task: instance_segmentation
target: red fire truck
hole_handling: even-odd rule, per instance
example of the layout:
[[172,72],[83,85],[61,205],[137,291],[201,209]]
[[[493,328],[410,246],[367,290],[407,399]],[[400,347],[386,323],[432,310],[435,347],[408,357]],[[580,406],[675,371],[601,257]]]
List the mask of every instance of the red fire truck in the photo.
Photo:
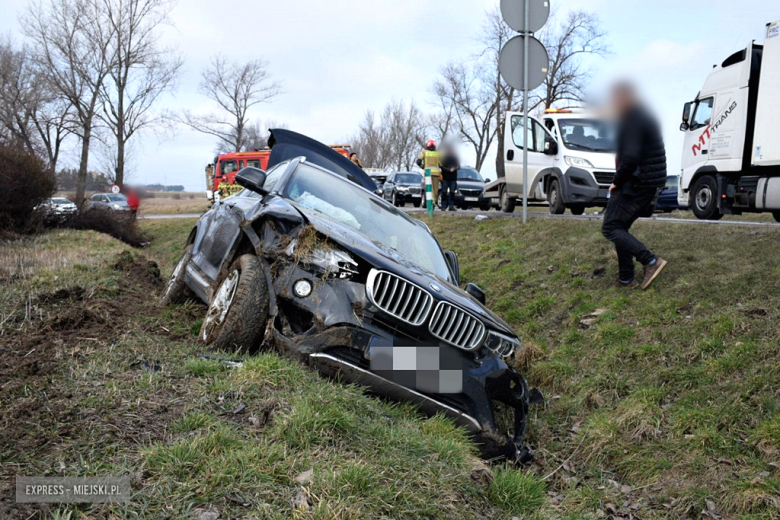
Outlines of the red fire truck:
[[[248,152],[235,152],[220,155],[214,159],[214,163],[207,166],[206,170],[208,186],[207,198],[212,201],[229,196],[241,190],[241,186],[235,184],[235,177],[237,172],[246,167],[253,167],[266,170],[271,153],[270,149]],[[351,151],[351,145],[331,145],[332,149],[349,158]]]

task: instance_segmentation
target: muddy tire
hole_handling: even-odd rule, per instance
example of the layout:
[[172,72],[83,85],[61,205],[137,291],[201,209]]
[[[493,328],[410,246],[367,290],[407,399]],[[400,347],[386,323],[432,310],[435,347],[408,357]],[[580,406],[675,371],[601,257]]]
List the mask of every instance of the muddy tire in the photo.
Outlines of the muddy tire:
[[561,193],[559,182],[556,178],[551,182],[548,194],[548,200],[550,213],[557,215],[564,214],[566,207],[565,207]]
[[255,256],[247,254],[240,257],[232,265],[216,291],[203,322],[199,338],[211,349],[241,352],[254,352],[259,348],[262,342],[269,314],[269,299],[266,279],[259,261]]
[[192,254],[193,245],[191,244],[186,247],[182,256],[175,267],[162,296],[160,301],[161,305],[168,306],[174,304],[183,303],[188,300],[195,300],[196,296],[186,285],[184,281],[184,275],[186,267],[191,258]]
[[697,180],[692,189],[692,209],[697,218],[705,220],[720,220],[723,216],[719,211],[717,197],[718,191],[716,179],[712,176],[706,175]]

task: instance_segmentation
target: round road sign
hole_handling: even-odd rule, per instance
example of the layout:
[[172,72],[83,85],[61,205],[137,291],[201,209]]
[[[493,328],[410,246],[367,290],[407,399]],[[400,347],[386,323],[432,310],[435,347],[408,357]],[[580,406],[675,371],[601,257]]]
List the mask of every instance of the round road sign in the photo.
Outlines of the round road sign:
[[111,192],[115,194],[121,193],[120,192],[120,187],[116,185],[113,185],[111,188]]
[[518,32],[525,32],[525,1],[530,1],[529,10],[530,14],[528,31],[533,33],[541,29],[548,20],[550,12],[550,0],[501,0],[501,11],[504,19],[509,26],[514,30]]
[[[499,58],[499,69],[503,78],[509,85],[518,90],[523,90],[524,60],[524,36],[520,35],[509,40],[501,51]],[[542,43],[534,37],[529,37],[529,66],[528,89],[532,90],[540,86],[544,81],[548,73],[549,61],[548,53]]]

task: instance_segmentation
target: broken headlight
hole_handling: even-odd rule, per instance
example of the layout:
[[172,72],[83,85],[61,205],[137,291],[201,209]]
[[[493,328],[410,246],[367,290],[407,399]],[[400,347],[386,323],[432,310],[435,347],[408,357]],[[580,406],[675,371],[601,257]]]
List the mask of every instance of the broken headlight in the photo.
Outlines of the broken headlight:
[[357,272],[358,263],[346,252],[334,247],[315,247],[301,256],[296,256],[295,249],[297,245],[297,240],[294,240],[287,249],[286,253],[290,256],[297,259],[303,264],[308,266],[315,267],[324,272],[326,276],[335,276],[342,279],[347,279],[359,273]]
[[484,345],[493,352],[502,357],[508,357],[521,348],[521,344],[519,340],[494,331],[488,331],[488,333]]

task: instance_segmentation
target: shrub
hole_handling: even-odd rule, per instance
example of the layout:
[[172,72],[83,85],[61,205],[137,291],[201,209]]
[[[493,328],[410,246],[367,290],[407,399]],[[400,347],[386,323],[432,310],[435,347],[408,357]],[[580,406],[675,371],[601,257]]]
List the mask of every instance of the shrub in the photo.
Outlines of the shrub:
[[28,232],[36,228],[34,216],[36,206],[52,196],[56,189],[56,179],[53,173],[47,170],[43,162],[36,156],[27,152],[20,148],[0,145],[0,180],[2,184],[4,196],[0,197],[0,230],[8,230],[18,232]]
[[132,214],[116,212],[102,209],[87,209],[79,211],[67,224],[67,227],[83,230],[92,230],[107,234],[137,248],[146,245],[149,241],[148,237],[141,232],[138,228],[135,218]]

